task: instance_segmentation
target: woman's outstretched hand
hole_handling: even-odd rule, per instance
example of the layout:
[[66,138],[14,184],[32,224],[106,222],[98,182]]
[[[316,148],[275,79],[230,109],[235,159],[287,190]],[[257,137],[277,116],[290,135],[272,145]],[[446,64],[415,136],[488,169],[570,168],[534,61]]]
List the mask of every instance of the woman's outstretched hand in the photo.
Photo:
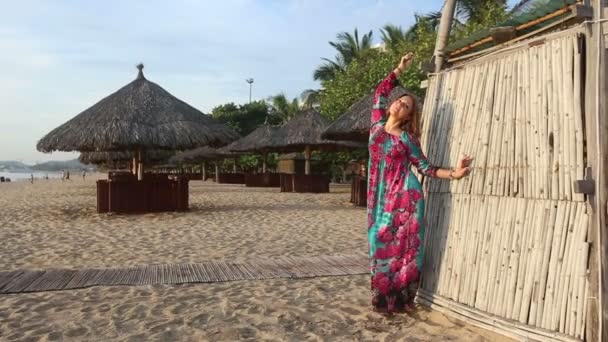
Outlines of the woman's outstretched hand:
[[472,163],[473,159],[471,156],[465,155],[459,161],[456,168],[453,172],[452,175],[454,179],[459,179],[463,178],[469,174],[471,170],[470,164]]
[[411,66],[411,65],[413,61],[414,55],[412,52],[408,52],[407,54],[402,57],[395,71],[397,74],[401,73]]

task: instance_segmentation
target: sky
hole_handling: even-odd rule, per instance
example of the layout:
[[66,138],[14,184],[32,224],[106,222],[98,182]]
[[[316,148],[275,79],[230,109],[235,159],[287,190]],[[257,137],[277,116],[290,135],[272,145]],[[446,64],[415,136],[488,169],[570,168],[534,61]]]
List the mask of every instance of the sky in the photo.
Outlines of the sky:
[[158,84],[175,96],[205,113],[210,113],[215,106],[229,102],[246,103],[249,98],[249,86],[244,79],[254,78],[252,99],[263,99],[283,91],[289,98],[297,97],[303,90],[320,87],[312,78],[313,70],[320,64],[322,57],[333,58],[335,51],[329,45],[338,32],[359,29],[360,35],[373,29],[375,43],[379,42],[381,27],[389,23],[407,28],[414,22],[414,14],[440,10],[443,0],[379,0],[177,0],[167,1],[145,0],[115,0],[93,1],[69,0],[3,0],[0,16],[0,160],[16,160],[31,164],[44,161],[74,159],[78,154],[58,152],[46,155],[35,150],[36,142],[50,131],[133,80],[137,76],[136,64],[143,61],[146,78]]

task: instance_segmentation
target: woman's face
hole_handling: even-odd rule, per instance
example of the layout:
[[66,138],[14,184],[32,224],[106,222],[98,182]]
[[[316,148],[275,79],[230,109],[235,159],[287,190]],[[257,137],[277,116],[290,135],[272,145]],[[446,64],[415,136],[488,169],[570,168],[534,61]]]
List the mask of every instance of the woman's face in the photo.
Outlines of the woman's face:
[[414,99],[410,96],[406,95],[401,97],[396,100],[390,105],[389,112],[392,115],[400,122],[404,122],[408,121],[411,117],[414,110]]

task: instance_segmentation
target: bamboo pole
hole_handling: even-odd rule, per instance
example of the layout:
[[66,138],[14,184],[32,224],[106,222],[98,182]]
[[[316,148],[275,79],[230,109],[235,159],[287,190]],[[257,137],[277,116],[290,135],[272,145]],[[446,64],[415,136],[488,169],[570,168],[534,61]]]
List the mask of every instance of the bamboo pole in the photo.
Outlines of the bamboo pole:
[[540,159],[540,151],[541,147],[540,138],[540,126],[539,128],[541,114],[539,102],[539,47],[530,48],[531,60],[530,68],[531,76],[531,112],[531,132],[533,136],[533,141],[531,161],[532,161],[534,175],[533,194],[534,198],[542,198],[542,189],[541,185],[543,181],[543,171],[539,163]]
[[468,294],[467,289],[465,286],[467,274],[469,273],[467,266],[469,262],[471,248],[467,248],[467,246],[471,241],[473,230],[470,223],[471,216],[465,213],[469,213],[474,205],[475,197],[468,195],[462,195],[465,199],[463,210],[462,221],[459,227],[463,227],[458,249],[460,257],[457,263],[457,277],[456,288],[457,292],[454,299],[460,302],[464,302]]
[[458,219],[456,222],[454,243],[450,262],[452,266],[452,271],[449,286],[450,299],[457,300],[458,296],[460,276],[460,269],[462,257],[461,254],[464,237],[463,235],[466,233],[465,227],[463,223],[466,214],[465,207],[467,206],[468,200],[467,196],[457,195],[460,197],[460,201],[458,211]]
[[525,133],[524,135],[526,140],[524,145],[526,149],[525,155],[526,175],[524,179],[526,190],[525,196],[532,199],[534,196],[534,191],[533,184],[535,183],[535,179],[533,171],[532,161],[534,141],[531,126],[531,120],[530,116],[533,115],[531,105],[531,98],[530,79],[531,75],[530,68],[530,63],[531,59],[529,50],[525,55],[524,70],[524,93],[526,96],[524,99],[524,112],[527,116],[525,123]]
[[561,125],[559,120],[560,114],[560,98],[559,89],[560,89],[558,73],[559,73],[560,62],[557,56],[557,41],[552,41],[546,44],[550,44],[552,53],[551,55],[553,86],[551,90],[552,98],[552,109],[551,114],[552,118],[553,138],[553,154],[551,170],[552,174],[551,179],[552,179],[551,198],[554,200],[560,199],[560,187],[563,180],[560,176],[560,161],[559,157],[560,141],[560,127]]
[[465,193],[480,194],[481,190],[476,185],[479,181],[479,179],[483,179],[483,174],[485,170],[481,156],[483,153],[481,144],[485,143],[485,134],[481,135],[482,123],[485,122],[483,108],[484,102],[482,97],[485,91],[487,75],[491,67],[489,64],[486,64],[475,67],[474,79],[472,83],[472,104],[469,111],[471,116],[470,123],[471,130],[475,133],[473,135],[469,134],[467,139],[465,148],[462,150],[476,156],[475,167],[475,172],[473,172],[462,182],[457,182],[457,190]]
[[546,69],[549,63],[549,56],[547,44],[544,44],[539,47],[540,53],[540,59],[538,67],[539,79],[538,89],[540,98],[539,108],[540,112],[539,118],[540,140],[540,158],[539,162],[540,166],[541,184],[540,194],[543,199],[551,199],[550,192],[549,164],[548,121],[548,109],[549,95],[546,90],[546,84],[550,78],[550,74]]
[[489,71],[488,77],[484,85],[484,94],[482,98],[483,104],[482,112],[483,126],[479,128],[482,130],[482,148],[481,155],[483,159],[477,161],[477,162],[481,161],[481,166],[483,167],[480,177],[477,177],[477,181],[478,193],[482,194],[485,193],[485,186],[486,180],[489,176],[491,145],[492,131],[493,127],[492,116],[495,98],[495,88],[498,69],[498,62],[493,62]]
[[506,116],[507,94],[510,87],[508,75],[511,73],[511,61],[508,57],[502,60],[502,64],[504,64],[503,74],[501,75],[500,84],[502,82],[499,103],[499,110],[496,124],[498,124],[497,149],[495,154],[495,170],[493,174],[493,181],[494,187],[492,190],[492,195],[501,196],[505,194],[504,189],[504,169],[505,165],[503,161],[507,152],[505,144],[506,126]]
[[506,310],[503,316],[511,319],[514,305],[518,271],[522,253],[522,249],[524,248],[525,241],[523,240],[524,226],[524,217],[526,208],[525,205],[526,201],[522,199],[516,199],[517,205],[515,215],[515,220],[514,237],[511,246],[511,255],[509,261],[509,273],[506,286],[507,286]]
[[526,192],[524,186],[525,168],[524,150],[525,152],[525,132],[524,128],[525,118],[524,104],[525,96],[523,84],[525,59],[524,58],[524,52],[519,52],[518,55],[519,59],[518,70],[517,95],[517,108],[515,112],[516,118],[516,142],[515,147],[516,151],[517,181],[518,197],[524,197]]
[[[440,259],[439,258],[441,273],[437,277],[436,281],[438,290],[442,286],[443,286],[447,277],[448,271],[448,251],[447,247],[449,242],[450,228],[450,221],[444,215],[440,215],[440,220],[442,229],[440,245],[442,247]],[[455,213],[455,206],[454,199],[453,195],[449,194],[440,194],[443,198],[447,212],[451,213]]]
[[485,234],[483,239],[484,243],[481,265],[481,269],[478,282],[478,293],[475,302],[475,307],[481,310],[485,310],[487,307],[487,295],[488,281],[491,262],[491,257],[493,250],[493,243],[496,233],[492,224],[494,215],[496,215],[496,205],[498,202],[498,197],[486,197],[487,201],[487,210],[484,217]]
[[[583,213],[583,208],[581,205],[577,205],[576,216],[572,223],[573,225],[572,243],[570,246],[567,277],[569,281],[565,290],[564,298],[565,302],[564,306],[565,310],[562,317],[564,317],[563,324],[563,333],[568,334],[570,333],[571,323],[575,323],[572,316],[573,312],[573,293],[575,286],[575,282],[578,265],[577,259],[581,254],[582,241],[580,241],[581,230],[578,224],[581,221]],[[561,327],[561,321],[560,323],[560,329]],[[574,329],[573,325],[572,329]]]
[[469,286],[472,292],[467,303],[471,307],[475,306],[479,289],[479,285],[482,266],[484,256],[485,236],[487,225],[485,225],[485,220],[488,208],[486,197],[482,196],[478,196],[479,202],[479,207],[475,209],[479,214],[475,216],[475,226],[477,230],[476,247],[473,266],[471,273],[471,280]]
[[[472,124],[468,121],[470,112],[467,110],[467,106],[470,102],[471,94],[471,69],[468,68],[463,70],[462,83],[458,88],[460,96],[456,96],[456,108],[454,112],[457,117],[453,121],[453,125],[451,137],[453,137],[451,146],[447,160],[441,160],[442,165],[448,165],[452,166],[457,158],[457,154],[465,148],[468,135],[462,134],[462,132]],[[449,191],[453,193],[457,191],[457,184],[454,182],[448,182]]]
[[500,114],[500,107],[503,99],[501,98],[503,86],[501,80],[503,76],[505,65],[499,62],[497,68],[495,85],[495,89],[492,89],[494,98],[491,115],[490,151],[487,166],[486,177],[485,181],[484,194],[489,195],[493,194],[496,186],[495,181],[496,179],[495,174],[497,171],[497,159],[499,154],[499,136],[501,135]]
[[556,155],[554,145],[555,137],[554,133],[555,129],[556,105],[557,99],[553,89],[555,88],[554,73],[555,63],[552,56],[552,42],[545,43],[546,61],[544,74],[547,78],[545,82],[545,91],[547,95],[547,138],[546,142],[547,146],[546,163],[547,187],[547,198],[554,200],[558,200],[557,189],[558,183],[554,173],[554,167],[553,163]]
[[511,84],[509,108],[510,127],[508,131],[509,143],[508,154],[509,152],[507,167],[507,184],[508,190],[507,194],[512,197],[516,197],[518,192],[517,187],[517,174],[516,151],[515,145],[516,143],[516,133],[517,125],[516,120],[518,88],[518,60],[517,55],[514,55],[511,79]]
[[548,329],[555,330],[559,329],[559,316],[560,288],[563,282],[562,271],[565,267],[564,258],[564,254],[568,230],[568,222],[573,211],[575,211],[572,202],[568,202],[560,201],[559,203],[564,203],[563,215],[563,219],[559,221],[560,225],[559,228],[560,232],[558,236],[556,255],[556,269],[554,275],[554,289],[552,299],[552,304],[549,308],[550,310],[550,314],[546,319]]
[[566,183],[565,156],[566,145],[565,135],[564,109],[564,95],[565,97],[563,85],[564,84],[563,69],[562,48],[559,41],[555,42],[554,58],[557,62],[559,67],[557,73],[557,95],[559,100],[559,104],[557,108],[557,112],[559,125],[559,131],[555,139],[559,142],[558,155],[559,165],[558,163],[559,173],[559,199],[563,200],[567,199],[565,195],[568,184]]
[[[476,215],[468,215],[469,225],[469,229],[471,232],[469,243],[473,243],[471,245],[465,248],[469,253],[467,261],[467,266],[465,272],[465,276],[464,289],[466,294],[462,302],[468,305],[473,305],[476,291],[476,287],[473,285],[475,276],[478,272],[477,267],[478,251],[480,243],[480,236],[479,217]],[[470,212],[474,212],[481,213],[482,201],[483,197],[476,195],[470,195],[472,200],[470,209]]]
[[564,38],[566,39],[561,39],[562,51],[562,66],[564,71],[563,78],[564,80],[563,85],[564,103],[564,126],[565,130],[564,134],[565,148],[565,184],[565,197],[568,201],[572,199],[572,182],[574,178],[572,174],[574,164],[572,161],[576,148],[574,138],[574,131],[573,109],[574,103],[572,97],[573,91],[572,83],[573,67],[572,69],[573,51],[572,45],[570,39]]
[[519,319],[522,305],[522,300],[524,292],[525,283],[529,261],[530,247],[533,239],[532,237],[533,227],[532,222],[534,204],[534,200],[526,200],[526,210],[524,214],[524,226],[523,241],[519,267],[518,266],[518,271],[516,289],[513,310],[513,316],[509,318],[517,320]]
[[450,297],[450,284],[452,277],[453,269],[452,260],[453,256],[456,252],[455,248],[455,244],[458,234],[458,223],[461,205],[460,207],[461,196],[458,195],[454,195],[453,200],[452,212],[454,216],[449,222],[445,246],[446,246],[445,257],[443,263],[445,266],[445,271],[441,280],[440,291],[441,296]]
[[[493,301],[487,304],[487,311],[492,312],[494,304],[495,296],[495,289],[498,275],[499,271],[499,267],[500,253],[498,253],[503,235],[504,230],[500,229],[501,227],[501,215],[497,214],[493,217],[494,221],[492,223],[494,228],[495,236],[493,243],[492,251],[493,251],[491,259],[487,293],[488,298]],[[501,200],[501,198],[498,198],[498,213],[504,213],[504,205],[505,201]]]
[[[573,89],[574,111],[573,113],[574,117],[574,123],[576,147],[576,169],[575,174],[577,180],[582,180],[584,177],[584,159],[583,150],[584,146],[583,137],[583,124],[582,120],[583,118],[581,98],[583,94],[581,90],[581,77],[582,79],[581,70],[582,69],[581,62],[581,51],[579,51],[578,41],[578,37],[575,36],[573,46],[574,50],[573,63],[574,63],[573,70]],[[573,194],[575,201],[584,201],[584,194]]]
[[528,260],[526,270],[523,291],[522,298],[522,302],[519,314],[519,323],[528,323],[528,319],[530,311],[532,292],[534,285],[537,272],[539,257],[539,251],[538,246],[540,243],[542,229],[540,229],[542,216],[538,214],[538,209],[542,206],[542,201],[536,200],[533,207],[534,216],[532,220],[532,228],[529,236],[530,240],[528,255],[530,259]]
[[539,276],[540,280],[538,287],[538,292],[536,298],[537,306],[535,311],[537,315],[531,323],[533,325],[542,326],[546,293],[551,251],[553,244],[555,221],[557,214],[557,203],[553,201],[546,201],[547,208],[545,210],[546,213],[544,218],[549,220],[543,220],[545,230],[541,233],[545,235],[542,250],[542,263]]
[[504,224],[502,229],[505,233],[501,242],[501,247],[500,276],[498,280],[495,299],[495,309],[494,311],[497,315],[504,316],[506,312],[508,304],[507,304],[505,299],[507,286],[509,259],[511,255],[511,245],[514,238],[513,230],[515,229],[514,214],[516,211],[515,207],[516,203],[514,199],[507,197],[502,197],[507,203],[506,210],[503,214],[504,218]]
[[[570,334],[580,338],[580,333],[584,324],[584,304],[586,300],[585,295],[587,283],[587,274],[590,244],[585,241],[582,244],[582,250],[578,262],[580,263],[577,270],[576,279],[577,284],[576,289],[575,324],[573,329]],[[582,222],[580,224],[581,228],[584,232],[583,240],[586,240],[589,216],[585,213]]]
[[571,272],[572,267],[571,263],[573,250],[575,244],[574,221],[578,214],[578,209],[576,203],[572,202],[573,207],[568,224],[568,231],[566,244],[566,248],[564,252],[564,263],[562,267],[562,281],[560,284],[560,289],[558,298],[559,300],[559,331],[565,334],[567,306],[568,292],[570,286]]

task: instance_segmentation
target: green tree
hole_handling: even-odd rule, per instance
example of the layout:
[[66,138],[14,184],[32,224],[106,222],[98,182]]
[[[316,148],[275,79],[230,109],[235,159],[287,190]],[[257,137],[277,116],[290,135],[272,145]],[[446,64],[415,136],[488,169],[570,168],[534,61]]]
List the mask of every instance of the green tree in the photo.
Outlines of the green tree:
[[[371,50],[365,57],[356,60],[334,79],[323,83],[324,89],[321,99],[320,112],[331,120],[335,120],[339,116],[345,112],[351,105],[363,96],[370,93],[377,85],[397,64],[402,54],[397,51],[389,51]],[[424,75],[417,67],[414,66],[400,76],[400,80],[403,85],[411,91],[421,96],[419,85]]]
[[269,108],[268,104],[264,101],[260,100],[245,104],[240,106],[240,112],[241,114],[239,120],[240,131],[241,135],[245,136],[253,131],[265,122],[269,114]]
[[231,102],[221,105],[217,106],[213,108],[211,113],[212,117],[220,122],[228,125],[238,131],[240,131],[238,119],[239,109],[237,105]]
[[308,89],[306,90],[305,90],[301,93],[300,98],[302,104],[302,108],[304,109],[319,108],[322,92],[322,90],[318,89]]
[[267,103],[264,101],[256,101],[254,102],[238,106],[232,103],[223,104],[212,109],[212,117],[223,123],[227,124],[236,130],[240,134],[244,136],[250,133],[262,124],[264,123],[269,113],[269,109]]
[[372,47],[372,38],[373,32],[370,31],[359,39],[358,31],[356,27],[353,34],[346,32],[342,32],[338,33],[336,41],[330,41],[329,44],[338,51],[334,61],[326,58],[321,58],[325,62],[316,69],[313,73],[313,77],[315,81],[327,81],[333,79],[337,74],[345,69],[352,61],[361,56],[364,52]]
[[294,98],[293,100],[289,101],[284,93],[279,93],[269,98],[270,106],[271,107],[270,114],[273,117],[281,123],[288,121],[291,118],[301,109],[298,99]]

